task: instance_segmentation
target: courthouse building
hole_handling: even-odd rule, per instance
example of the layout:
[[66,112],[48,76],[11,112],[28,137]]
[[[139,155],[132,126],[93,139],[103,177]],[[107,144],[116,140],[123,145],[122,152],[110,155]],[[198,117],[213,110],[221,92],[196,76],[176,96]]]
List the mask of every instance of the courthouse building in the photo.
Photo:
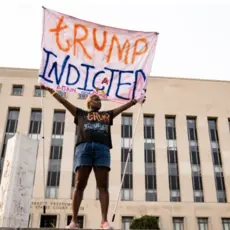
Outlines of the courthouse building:
[[[136,137],[133,144],[133,149],[124,182],[113,226],[117,228],[128,229],[132,219],[147,214],[157,216],[161,230],[230,230],[230,128],[230,105],[228,101],[230,97],[230,82],[159,77],[155,77],[148,80],[147,100],[143,106],[143,113],[138,124]],[[74,186],[73,173],[73,158],[76,135],[76,129],[71,114],[46,91],[44,101],[44,121],[42,121],[41,92],[37,84],[38,70],[10,68],[0,68],[0,139],[1,173],[8,139],[18,131],[34,139],[41,139],[41,121],[45,126],[45,166],[43,163],[43,150],[41,141],[39,145],[37,161],[29,226],[34,228],[45,227],[64,228],[71,218],[71,198]],[[115,119],[112,129],[113,147],[111,152],[112,164],[112,169],[110,173],[110,199],[109,220],[111,220],[120,186],[121,178],[129,146],[140,106],[136,105]],[[98,228],[101,220],[100,205],[93,172],[89,179],[79,214],[79,220],[82,228]],[[86,109],[84,97],[73,94],[62,94],[75,105]],[[115,103],[103,100],[103,109],[112,109],[119,105]],[[45,191],[46,214],[43,214],[43,201]],[[44,165],[45,167],[45,190],[43,175]]]

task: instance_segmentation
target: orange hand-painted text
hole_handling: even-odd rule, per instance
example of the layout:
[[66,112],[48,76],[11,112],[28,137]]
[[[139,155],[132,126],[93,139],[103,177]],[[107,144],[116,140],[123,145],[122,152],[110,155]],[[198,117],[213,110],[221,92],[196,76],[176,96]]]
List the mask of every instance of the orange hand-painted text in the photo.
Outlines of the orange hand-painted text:
[[101,114],[97,112],[92,112],[94,113],[88,113],[87,119],[90,121],[102,121],[106,123],[109,123],[110,119],[110,115],[107,113],[103,113]]
[[[114,55],[117,59],[125,64],[134,64],[138,56],[145,54],[148,50],[148,40],[144,37],[140,37],[131,42],[131,41],[127,39],[123,42],[119,39],[118,35],[115,34],[109,35],[108,31],[103,31],[103,39],[99,42],[97,38],[97,32],[98,34],[97,28],[89,29],[85,25],[79,24],[74,24],[71,28],[64,23],[64,17],[62,16],[58,21],[54,28],[50,28],[49,31],[55,34],[56,44],[59,49],[64,52],[72,52],[72,55],[76,56],[79,48],[83,51],[84,56],[91,60],[93,56],[95,50],[100,51],[105,53],[106,58],[106,62],[109,63]],[[70,29],[71,38],[67,38],[63,41],[61,38],[62,36],[62,31],[64,34],[64,30],[67,30]],[[94,47],[89,49],[86,45],[90,43]],[[90,38],[93,41],[89,41]],[[92,34],[90,37],[90,32]]]

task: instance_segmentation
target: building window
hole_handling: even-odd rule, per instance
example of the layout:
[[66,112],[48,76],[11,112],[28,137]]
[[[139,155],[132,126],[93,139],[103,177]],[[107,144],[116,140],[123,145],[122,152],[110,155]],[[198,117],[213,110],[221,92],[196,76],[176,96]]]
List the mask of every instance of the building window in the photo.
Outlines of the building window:
[[[78,216],[77,219],[78,224],[81,230],[82,228],[83,230],[84,224],[84,216]],[[72,215],[68,215],[67,218],[67,225],[69,225],[72,219]]]
[[222,218],[222,222],[223,230],[230,230],[230,218]]
[[41,125],[42,119],[42,110],[40,109],[32,109],[31,114],[30,124],[29,131],[29,137],[33,138],[31,139],[39,140],[40,138]]
[[166,120],[166,129],[167,147],[168,165],[169,179],[170,199],[170,201],[175,202],[180,202],[181,198],[180,197],[180,186],[179,179],[178,160],[177,151],[176,132],[175,117],[168,117],[167,115]]
[[88,95],[89,94],[83,93],[79,93],[78,95],[78,99],[86,99]]
[[123,216],[122,219],[122,230],[129,230],[130,228],[130,226],[134,218],[131,216]]
[[59,90],[56,92],[61,96],[65,98],[66,96],[67,98],[67,93],[63,91]]
[[4,160],[6,151],[7,145],[8,140],[14,136],[16,132],[17,128],[19,115],[20,109],[16,108],[14,109],[9,109],[8,111],[8,115],[6,127],[4,138],[4,140],[1,153],[0,162],[0,180],[1,182],[1,177],[4,164]]
[[40,224],[40,228],[56,228],[57,224],[57,215],[41,215]]
[[52,135],[52,139],[50,153],[49,165],[48,172],[47,184],[46,195],[47,198],[56,199],[58,198],[58,191],[60,179],[60,171],[62,155],[63,141],[64,132],[65,116],[65,111],[55,111],[54,113],[53,130]]
[[[126,170],[123,182],[121,194],[121,200],[132,200],[133,198],[133,182],[132,165],[132,153],[131,151],[130,156]],[[122,179],[125,166],[128,155],[128,149],[122,148],[121,153],[121,179]]]
[[[132,116],[128,115],[122,115],[122,125],[121,130],[122,128],[121,135],[121,139],[122,137],[121,144],[122,144],[121,149],[121,179],[122,179],[125,166],[129,151],[129,148],[132,137]],[[132,160],[132,150],[131,150],[129,159],[125,174],[121,192],[121,200],[132,200],[133,198],[133,172],[132,165],[133,167]]]
[[[35,86],[34,93],[35,98],[36,97],[40,97],[44,95],[42,95],[42,90],[40,86]],[[45,89],[43,92],[45,93]]]
[[193,187],[193,190],[194,202],[204,202],[203,191],[203,187],[202,178],[200,161],[199,148],[198,142],[197,131],[196,118],[188,117],[187,118],[187,125],[188,135],[189,147],[190,155],[191,171]]
[[18,96],[22,96],[23,94],[23,85],[13,85],[12,90],[12,95]]
[[121,135],[122,138],[132,138],[132,116],[128,115],[122,115],[122,120]]
[[175,121],[175,117],[169,117],[171,116],[167,117],[166,118],[166,136],[167,140],[176,140],[176,132]]
[[199,218],[197,219],[198,225],[198,230],[208,230],[208,218]]
[[226,196],[225,183],[222,166],[221,152],[220,150],[218,134],[217,127],[217,119],[213,118],[208,118],[209,133],[212,156],[214,172],[216,189],[217,197],[217,201],[220,202],[224,203],[227,202]]
[[63,137],[64,133],[65,123],[65,112],[60,111],[56,111],[54,114],[54,118],[52,134],[52,138],[56,138]]
[[154,117],[148,116],[144,116],[144,151],[145,171],[145,193],[146,201],[157,201],[156,172],[155,151],[154,129]]
[[173,220],[173,230],[184,230],[184,218],[182,217],[174,217]]

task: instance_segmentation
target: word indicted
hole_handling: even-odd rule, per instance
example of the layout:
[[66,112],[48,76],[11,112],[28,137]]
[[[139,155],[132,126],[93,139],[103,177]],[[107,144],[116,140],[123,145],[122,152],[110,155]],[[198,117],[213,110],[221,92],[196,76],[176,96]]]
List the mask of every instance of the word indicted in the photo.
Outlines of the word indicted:
[[[105,69],[94,71],[97,67],[82,63],[80,66],[76,66],[69,62],[71,56],[67,55],[61,64],[57,63],[58,57],[53,52],[43,49],[46,54],[46,60],[43,74],[38,75],[47,82],[56,85],[65,85],[71,88],[71,86],[77,86],[75,90],[71,90],[74,91],[80,90],[83,91],[92,92],[99,88],[100,91],[104,91],[107,96],[110,96],[111,89],[115,89],[115,97],[125,100],[130,100],[130,98],[124,97],[119,94],[119,92],[122,87],[126,87],[126,91],[131,85],[133,90],[132,89],[131,99],[135,98],[135,94],[137,86],[138,81],[141,76],[145,82],[146,78],[145,73],[141,70],[134,71],[132,70],[120,70],[103,67]],[[102,77],[102,79],[99,84],[101,83],[101,87],[97,83],[97,78]],[[118,74],[118,78],[115,82],[115,74]],[[104,79],[110,78],[109,82]],[[60,64],[60,70],[57,69]],[[127,79],[127,73],[129,76]]]

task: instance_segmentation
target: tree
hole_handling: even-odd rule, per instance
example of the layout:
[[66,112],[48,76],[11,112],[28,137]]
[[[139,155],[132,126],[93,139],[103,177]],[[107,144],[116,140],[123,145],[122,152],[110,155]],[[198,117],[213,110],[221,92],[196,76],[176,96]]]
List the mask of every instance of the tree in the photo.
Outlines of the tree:
[[158,223],[158,219],[156,217],[148,215],[144,215],[146,216],[143,216],[139,218],[134,219],[132,222],[130,226],[130,229],[145,229],[160,230]]

